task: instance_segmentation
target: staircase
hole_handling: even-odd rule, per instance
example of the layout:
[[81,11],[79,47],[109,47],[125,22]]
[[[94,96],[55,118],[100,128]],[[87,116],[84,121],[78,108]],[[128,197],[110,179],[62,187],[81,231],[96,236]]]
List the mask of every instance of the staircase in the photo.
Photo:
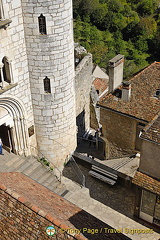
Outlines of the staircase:
[[44,186],[58,194],[58,195],[63,196],[68,193],[68,190],[67,190],[65,185],[61,183],[55,175],[53,171],[55,170],[51,171],[45,167],[39,162],[38,162],[36,158],[32,157],[33,156],[27,157],[19,156],[12,153],[8,153],[7,151],[3,150],[4,155],[0,155],[0,172],[20,172],[26,175],[40,184]]

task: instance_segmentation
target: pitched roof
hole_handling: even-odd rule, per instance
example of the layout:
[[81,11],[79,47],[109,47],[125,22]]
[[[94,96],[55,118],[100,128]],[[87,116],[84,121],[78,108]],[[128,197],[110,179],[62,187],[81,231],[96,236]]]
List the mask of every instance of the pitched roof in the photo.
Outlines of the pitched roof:
[[96,90],[100,90],[99,91],[100,94],[105,91],[108,87],[108,80],[106,79],[96,78],[93,82],[93,84]]
[[160,144],[160,114],[158,115],[157,115],[153,121],[148,125],[146,126],[148,127],[144,128],[144,132],[142,132],[141,137],[141,138],[152,141],[158,144]]
[[153,193],[160,195],[160,182],[152,178],[147,175],[140,172],[136,172],[136,173],[132,181],[132,183],[139,186],[144,189],[148,190]]
[[108,79],[109,79],[109,77],[98,65],[96,66],[95,67],[92,74],[95,78]]
[[37,206],[37,208],[41,209],[47,213],[55,217],[61,224],[65,224],[70,227],[74,227],[73,226],[69,219],[74,215],[80,212],[82,210],[81,209],[72,204],[48,189],[21,173],[15,172],[11,172],[7,173],[0,173],[0,183],[4,184],[7,188],[8,190],[8,188],[15,191],[19,196],[23,196],[27,201]]
[[130,78],[131,88],[131,96],[129,101],[124,101],[120,99],[118,99],[111,93],[108,94],[100,100],[99,105],[122,113],[150,122],[154,117],[160,110],[160,98],[158,98],[154,97],[155,94],[157,89],[160,89],[160,62],[154,62],[146,68],[131,79]]
[[[84,228],[89,229],[98,229],[98,233],[103,229],[114,229],[109,225],[107,224],[71,203],[48,189],[30,178],[21,173],[15,172],[9,172],[5,173],[0,173],[0,190],[4,191],[10,195],[18,201],[26,206],[30,209],[54,224],[60,228],[66,231],[68,235],[70,235],[67,230],[72,229],[79,229],[79,230]],[[104,239],[109,240],[129,240],[130,238],[121,233],[116,232],[114,233],[110,232],[106,233],[105,231],[99,234],[95,234],[91,235],[88,231],[84,231],[83,236],[80,234],[72,233],[71,235],[74,235],[74,239],[81,240],[85,240],[89,239],[98,240]],[[23,228],[22,231],[23,234]]]

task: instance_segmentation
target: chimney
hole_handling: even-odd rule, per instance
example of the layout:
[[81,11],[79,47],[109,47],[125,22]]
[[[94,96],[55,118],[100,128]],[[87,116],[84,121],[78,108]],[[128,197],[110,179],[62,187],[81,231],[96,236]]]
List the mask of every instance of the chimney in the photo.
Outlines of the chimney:
[[114,57],[114,58],[109,61],[109,92],[113,92],[117,87],[121,85],[121,83],[123,80],[123,70],[124,60],[124,56],[120,54],[118,54],[118,55]]
[[121,99],[125,101],[129,101],[130,100],[131,92],[131,83],[126,81],[124,82],[122,82],[122,95]]

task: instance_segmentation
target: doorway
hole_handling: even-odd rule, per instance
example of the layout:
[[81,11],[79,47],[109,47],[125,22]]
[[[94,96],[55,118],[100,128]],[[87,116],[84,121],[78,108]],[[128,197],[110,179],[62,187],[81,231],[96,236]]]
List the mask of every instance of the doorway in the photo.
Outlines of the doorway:
[[2,140],[3,144],[3,148],[7,151],[9,152],[13,152],[14,154],[14,148],[12,136],[12,129],[8,126],[7,126],[4,124],[0,126],[0,136]]

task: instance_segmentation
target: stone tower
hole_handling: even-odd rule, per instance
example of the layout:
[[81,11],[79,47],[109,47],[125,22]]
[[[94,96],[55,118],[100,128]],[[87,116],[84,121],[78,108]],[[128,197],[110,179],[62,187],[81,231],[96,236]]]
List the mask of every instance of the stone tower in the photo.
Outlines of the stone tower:
[[75,150],[76,146],[76,132],[75,99],[74,76],[74,45],[73,38],[72,15],[72,0],[25,0],[21,0],[22,7],[27,58],[28,60],[30,84],[34,118],[36,137],[38,149],[41,152],[57,166],[62,167],[65,159],[69,154]]

